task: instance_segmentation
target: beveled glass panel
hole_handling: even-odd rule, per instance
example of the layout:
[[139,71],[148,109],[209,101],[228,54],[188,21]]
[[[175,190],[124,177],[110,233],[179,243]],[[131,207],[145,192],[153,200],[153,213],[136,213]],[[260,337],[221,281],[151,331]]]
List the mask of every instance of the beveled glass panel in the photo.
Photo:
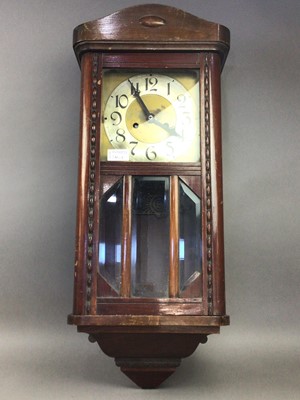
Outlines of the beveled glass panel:
[[99,271],[101,275],[105,280],[116,292],[120,293],[121,277],[121,249],[122,227],[122,216],[123,194],[123,180],[120,180],[109,189],[103,196],[100,203],[100,231],[99,254]]
[[201,200],[184,182],[180,181],[179,202],[180,222],[179,233],[180,231],[179,246],[180,272],[179,280],[181,296],[185,297],[188,292],[188,297],[201,297],[201,290],[200,279],[202,267],[201,263],[202,255],[201,230]]
[[169,206],[169,177],[158,177],[138,176],[133,178],[133,195],[132,218],[132,241],[131,284],[132,296],[139,297],[152,297],[161,298],[168,297],[169,275],[169,231],[170,227]]

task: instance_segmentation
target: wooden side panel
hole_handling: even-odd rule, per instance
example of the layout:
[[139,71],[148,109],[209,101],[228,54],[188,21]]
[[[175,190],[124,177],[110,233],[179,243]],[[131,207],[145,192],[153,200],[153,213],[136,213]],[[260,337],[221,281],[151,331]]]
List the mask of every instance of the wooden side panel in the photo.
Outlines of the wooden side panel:
[[210,103],[211,127],[211,162],[213,167],[211,170],[212,194],[211,198],[214,222],[213,224],[212,241],[213,255],[212,253],[213,270],[212,274],[213,286],[213,315],[225,315],[225,291],[224,268],[224,244],[223,221],[223,202],[222,179],[222,149],[221,126],[221,99],[220,86],[221,62],[220,57],[216,54],[210,54],[210,87],[211,99]]
[[90,116],[91,98],[90,94],[91,88],[92,58],[92,54],[86,54],[82,57],[81,64],[81,102],[80,125],[79,157],[78,172],[77,212],[76,246],[75,253],[74,293],[73,314],[80,315],[84,314],[85,310],[86,282],[86,256],[88,243],[87,238],[87,229],[86,225],[87,217],[87,197],[86,195],[89,177],[89,142],[90,120]]
[[97,284],[97,277],[96,262],[98,255],[99,188],[99,116],[98,107],[100,103],[100,91],[98,83],[98,73],[101,68],[99,64],[99,57],[97,54],[87,53],[82,57],[81,66],[82,75],[81,94],[80,138],[79,159],[78,182],[77,219],[76,244],[75,267],[74,302],[74,314],[80,315],[85,314],[96,314],[97,308],[96,298]]

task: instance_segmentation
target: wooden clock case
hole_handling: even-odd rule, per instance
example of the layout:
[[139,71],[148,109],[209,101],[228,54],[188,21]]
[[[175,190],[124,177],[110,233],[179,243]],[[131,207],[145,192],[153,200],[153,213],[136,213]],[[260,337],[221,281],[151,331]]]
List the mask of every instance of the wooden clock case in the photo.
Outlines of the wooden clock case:
[[[73,314],[68,317],[68,323],[76,325],[79,332],[88,333],[90,342],[97,342],[104,353],[115,358],[117,364],[126,375],[142,388],[155,388],[174,371],[182,359],[193,353],[199,343],[206,343],[208,334],[219,333],[220,326],[230,324],[225,308],[222,189],[220,76],[229,48],[229,30],[223,26],[203,20],[172,7],[151,4],[128,8],[101,19],[78,26],[74,31],[74,48],[82,73],[80,137],[78,181],[78,199],[74,296]],[[200,83],[200,104],[201,162],[196,163],[130,162],[99,162],[100,130],[101,74],[103,68],[120,68],[199,69]],[[169,298],[138,298],[130,296],[131,179],[133,175],[170,176],[170,243],[166,244],[170,251]],[[193,297],[192,289],[183,296],[178,297],[178,195],[177,184],[179,179],[191,188],[201,199],[202,213],[202,275],[193,285],[201,285],[202,299]],[[115,296],[99,276],[98,267],[99,252],[100,200],[104,192],[122,177],[124,189],[122,223],[122,282],[119,296]]]

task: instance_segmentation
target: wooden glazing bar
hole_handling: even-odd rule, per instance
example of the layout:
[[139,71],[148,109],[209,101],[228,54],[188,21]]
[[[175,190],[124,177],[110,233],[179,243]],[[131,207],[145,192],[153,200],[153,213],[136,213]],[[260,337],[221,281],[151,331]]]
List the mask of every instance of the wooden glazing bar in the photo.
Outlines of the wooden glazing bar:
[[169,297],[179,297],[179,189],[178,176],[171,176],[170,179],[170,249],[170,260],[169,283]]
[[123,184],[123,211],[122,234],[122,241],[121,264],[121,288],[120,293],[121,297],[130,297],[131,289],[131,250],[132,228],[132,176],[125,176]]

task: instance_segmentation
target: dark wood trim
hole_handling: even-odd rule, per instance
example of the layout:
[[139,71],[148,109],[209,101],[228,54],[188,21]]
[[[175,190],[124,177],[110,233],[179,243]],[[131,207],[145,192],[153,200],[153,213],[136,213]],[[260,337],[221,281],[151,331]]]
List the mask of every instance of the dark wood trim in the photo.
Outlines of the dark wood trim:
[[[112,42],[99,41],[97,42],[81,42],[73,47],[79,63],[83,54],[87,52],[102,53],[117,52],[121,53],[126,51],[126,54],[131,53],[151,54],[154,50],[157,54],[168,54],[166,53],[174,54],[174,53],[187,55],[197,53],[199,54],[205,52],[217,53],[221,55],[225,54],[225,56],[222,60],[222,66],[223,68],[228,51],[228,47],[222,43],[204,43],[190,42],[172,43],[174,44],[159,42],[156,43],[142,42],[135,43],[124,41],[116,43]],[[190,63],[182,64],[182,68],[191,68]],[[131,68],[138,67],[140,64],[131,63]]]
[[[122,336],[117,334],[112,336],[105,334],[97,336],[98,335],[92,335],[96,340],[105,353],[109,356],[118,358],[120,362],[126,358],[130,358],[132,365],[137,365],[137,359],[144,360],[144,362],[147,357],[149,365],[151,363],[152,367],[159,362],[161,358],[165,360],[165,362],[169,363],[170,359],[179,359],[190,355],[196,350],[198,343],[207,343],[207,337],[201,337],[191,334],[187,335],[181,334],[174,334],[170,335],[166,334],[161,334],[149,333],[147,336],[135,334]],[[117,348],[114,343],[118,343]]]
[[201,188],[201,177],[200,175],[196,175],[184,176],[180,175],[179,178],[182,182],[188,186],[201,200],[202,195]]
[[101,175],[100,184],[100,188],[99,197],[101,201],[102,196],[115,184],[121,179],[122,179],[123,175],[122,174],[114,175],[108,176],[110,175],[104,175],[101,169],[100,167]]
[[175,315],[179,316],[186,315],[204,315],[201,303],[173,303],[168,302],[146,303],[137,302],[125,303],[118,302],[114,303],[105,303],[99,302],[97,307],[98,315],[165,315],[163,316],[171,315]]
[[201,298],[146,298],[141,298],[131,297],[127,298],[113,297],[98,297],[98,314],[117,315],[133,315],[137,314],[158,315],[205,315]]
[[98,303],[112,304],[117,303],[128,304],[135,303],[140,304],[138,303],[149,304],[158,304],[162,303],[167,304],[192,304],[201,303],[201,298],[185,298],[181,297],[173,298],[154,298],[138,297],[122,298],[118,297],[118,298],[107,297],[103,298],[104,297],[99,297],[98,299]]
[[[174,53],[166,52],[152,53],[146,52],[140,53],[136,52],[122,53],[104,53],[103,56],[104,68],[152,68],[161,69],[170,68],[177,69],[177,68],[184,69],[195,68],[199,67],[200,60],[200,56],[198,52],[194,53]],[[136,62],[138,58],[140,61]]]
[[[97,273],[97,295],[98,297],[105,296],[113,297],[118,299],[119,300],[120,300],[120,296],[118,292],[113,289],[110,285],[104,278],[100,273]],[[98,310],[98,306],[97,309],[97,314],[99,313]]]
[[156,327],[163,326],[176,327],[180,326],[185,327],[217,327],[229,324],[229,316],[175,316],[143,315],[110,315],[86,316],[70,315],[68,322],[71,324],[75,324],[79,326],[92,326],[96,327],[105,326],[113,327],[121,326],[125,327],[138,326],[149,326]]
[[[207,335],[212,334],[216,334],[220,333],[220,326],[181,326],[180,324],[176,325],[145,326],[122,325],[114,326],[91,325],[91,326],[83,324],[83,325],[77,324],[77,322],[74,323],[70,321],[67,323],[77,325],[77,331],[91,334],[96,333],[130,333],[128,334],[136,333],[141,334],[158,333],[162,333],[164,334],[169,333],[176,334],[180,333],[185,334],[203,334]],[[222,324],[224,325],[230,325],[229,324]],[[178,316],[175,318],[179,318]]]
[[136,162],[100,162],[101,175],[120,175],[120,172],[124,174],[137,175],[161,176],[174,175],[199,176],[201,173],[201,167],[200,163],[172,163],[154,162],[150,163]]
[[[188,298],[196,295],[194,294],[197,293],[202,292],[203,284],[203,278],[202,280],[203,274],[198,274],[195,279],[192,280],[192,282],[190,282],[186,289],[181,292],[180,294],[182,298]],[[204,314],[203,304],[202,307],[202,313]]]

